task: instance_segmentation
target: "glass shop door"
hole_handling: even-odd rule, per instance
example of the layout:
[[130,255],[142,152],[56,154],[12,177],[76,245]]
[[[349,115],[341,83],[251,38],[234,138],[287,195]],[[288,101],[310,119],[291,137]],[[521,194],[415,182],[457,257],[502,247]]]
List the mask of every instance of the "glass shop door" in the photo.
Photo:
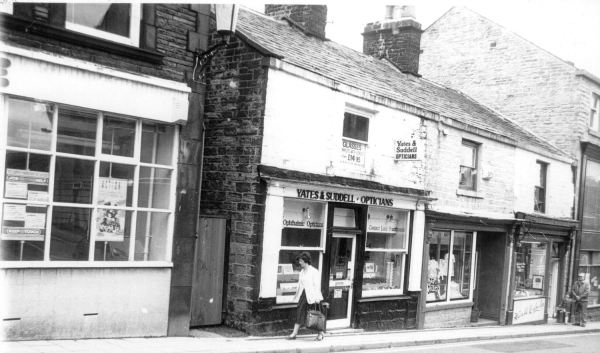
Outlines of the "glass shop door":
[[352,234],[347,234],[333,233],[331,243],[329,274],[329,290],[328,301],[330,305],[327,321],[327,329],[345,328],[350,326],[353,293],[354,267],[354,263],[356,255],[356,235]]

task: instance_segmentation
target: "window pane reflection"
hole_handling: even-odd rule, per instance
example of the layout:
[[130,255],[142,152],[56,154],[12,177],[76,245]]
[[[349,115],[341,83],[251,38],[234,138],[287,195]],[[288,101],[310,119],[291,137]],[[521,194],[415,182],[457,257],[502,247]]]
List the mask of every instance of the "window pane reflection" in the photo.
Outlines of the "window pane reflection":
[[138,207],[168,209],[170,204],[170,192],[171,170],[159,168],[140,167],[139,182]]
[[50,150],[52,130],[52,105],[46,104],[14,99],[9,99],[7,146],[46,150]]
[[167,213],[147,212],[138,212],[136,226],[135,250],[134,261],[164,261],[166,253],[168,221],[169,216]]
[[106,117],[103,124],[103,134],[102,153],[105,154],[128,157],[133,157],[135,141],[135,122],[121,119]]
[[97,123],[97,119],[95,115],[86,113],[69,110],[65,108],[59,108],[58,124],[57,129],[57,151],[67,153],[91,156],[95,155],[95,150]]
[[171,165],[173,153],[173,143],[175,127],[171,125],[153,124],[144,123],[142,126],[142,137],[141,158],[141,162],[147,163],[167,165]]
[[50,260],[57,261],[87,261],[89,256],[89,244],[91,213],[90,209],[67,207],[54,207],[52,217],[52,238],[50,244]]
[[89,161],[63,157],[56,157],[56,164],[54,190],[54,202],[90,204],[92,201],[92,193],[94,169],[94,161]]

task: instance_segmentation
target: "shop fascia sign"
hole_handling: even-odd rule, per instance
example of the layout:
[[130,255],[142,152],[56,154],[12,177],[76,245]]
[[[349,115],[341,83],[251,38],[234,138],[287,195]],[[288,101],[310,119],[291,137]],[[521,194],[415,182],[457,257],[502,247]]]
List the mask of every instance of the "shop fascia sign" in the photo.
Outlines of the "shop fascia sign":
[[394,200],[390,198],[377,197],[362,195],[356,195],[348,193],[344,193],[329,191],[324,191],[304,189],[296,189],[297,197],[305,199],[327,201],[353,203],[377,206],[381,206],[394,207]]

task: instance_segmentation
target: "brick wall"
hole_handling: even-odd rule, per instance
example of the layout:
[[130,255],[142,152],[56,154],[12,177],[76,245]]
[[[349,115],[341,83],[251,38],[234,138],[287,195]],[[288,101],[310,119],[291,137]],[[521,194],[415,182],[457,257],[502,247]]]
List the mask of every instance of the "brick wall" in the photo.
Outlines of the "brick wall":
[[[255,321],[263,321],[260,315],[253,317],[253,303],[257,297],[263,219],[265,198],[265,186],[261,185],[256,166],[260,163],[264,123],[263,118],[266,95],[267,69],[260,64],[263,56],[233,36],[230,42],[214,59],[207,72],[207,82],[205,114],[206,137],[204,166],[202,180],[201,214],[221,216],[231,220],[229,264],[227,283],[226,324],[246,331],[252,334],[260,334],[263,327],[253,327]],[[274,316],[273,321],[279,320]]]
[[287,5],[265,5],[265,14],[276,18],[287,17],[296,22],[311,32],[321,37],[325,37],[325,30],[327,18],[327,5]]
[[420,74],[441,84],[461,90],[506,116],[519,122],[528,127],[566,151],[574,154],[579,150],[578,137],[586,128],[588,114],[582,115],[577,112],[579,84],[574,75],[576,68],[531,43],[465,8],[458,7],[451,10],[426,30],[422,35],[420,65]]
[[412,329],[416,328],[416,314],[418,302],[418,296],[390,301],[381,301],[363,302],[357,304],[356,328],[368,331],[382,331],[408,329]]
[[470,323],[471,313],[472,310],[470,306],[465,308],[456,308],[439,310],[429,311],[425,313],[425,319],[424,328],[426,329],[446,327],[456,327],[465,326]]

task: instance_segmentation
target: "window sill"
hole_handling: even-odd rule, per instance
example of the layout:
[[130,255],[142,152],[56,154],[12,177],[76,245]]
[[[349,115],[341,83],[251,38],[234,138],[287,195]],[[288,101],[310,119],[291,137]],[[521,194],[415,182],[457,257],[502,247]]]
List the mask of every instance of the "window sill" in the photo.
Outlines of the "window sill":
[[64,41],[73,44],[87,47],[108,53],[117,55],[154,64],[162,64],[163,54],[153,51],[127,45],[96,37],[79,33],[61,28],[50,26],[21,19],[6,14],[0,13],[0,21],[3,25],[3,27],[41,36],[47,38]]
[[98,261],[30,261],[8,261],[4,262],[0,262],[0,269],[33,269],[56,268],[173,268],[173,262],[161,261],[144,262],[126,261],[102,262]]
[[454,309],[470,307],[473,307],[474,303],[474,302],[469,300],[469,301],[452,302],[434,303],[427,303],[426,306],[426,312],[430,312],[442,310]]
[[457,189],[456,191],[456,195],[458,196],[462,196],[480,199],[484,199],[483,194],[484,193],[473,190]]
[[589,134],[598,138],[600,138],[600,131],[595,130],[589,127],[588,128],[588,134]]
[[357,302],[361,303],[368,302],[387,301],[391,301],[407,299],[412,299],[412,297],[408,295],[398,295],[394,296],[390,296],[384,297],[385,296],[379,297],[369,297],[357,300]]

